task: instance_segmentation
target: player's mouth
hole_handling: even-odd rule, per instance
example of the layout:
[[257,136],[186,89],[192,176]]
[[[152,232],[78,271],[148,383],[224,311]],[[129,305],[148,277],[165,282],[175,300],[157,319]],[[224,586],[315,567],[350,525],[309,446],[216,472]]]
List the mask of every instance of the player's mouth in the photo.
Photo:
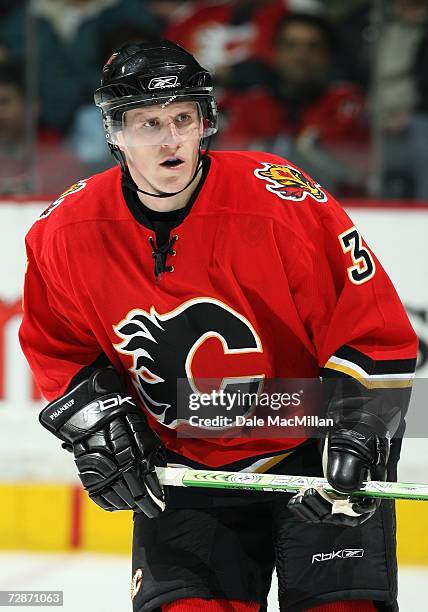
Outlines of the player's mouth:
[[160,164],[162,167],[170,169],[175,169],[180,167],[184,164],[183,160],[177,157],[173,156],[169,157]]

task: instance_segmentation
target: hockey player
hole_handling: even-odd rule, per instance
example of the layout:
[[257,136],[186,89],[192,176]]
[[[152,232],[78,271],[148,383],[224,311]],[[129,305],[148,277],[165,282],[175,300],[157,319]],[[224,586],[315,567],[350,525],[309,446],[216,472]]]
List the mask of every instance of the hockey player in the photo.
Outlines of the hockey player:
[[[267,471],[326,476],[335,489],[351,494],[367,478],[394,478],[417,347],[416,338],[390,280],[348,216],[325,190],[291,162],[264,152],[208,152],[205,142],[218,128],[210,75],[184,49],[164,40],[156,44],[128,43],[116,51],[106,64],[95,99],[103,114],[108,143],[120,166],[74,184],[45,211],[26,236],[28,261],[20,342],[40,387],[49,402],[39,419],[73,454],[81,481],[92,499],[105,510],[134,510],[133,577],[133,611],[265,611],[273,567],[278,573],[280,610],[288,612],[311,609],[326,612],[395,611],[397,590],[393,504],[350,497],[333,513],[334,498],[311,488],[295,496],[201,492],[160,486],[154,468],[166,463],[217,469]],[[273,438],[177,436],[177,380],[220,378],[225,384],[256,375],[260,378],[323,378],[327,389],[325,410],[335,423],[321,440],[294,438],[285,432]]]

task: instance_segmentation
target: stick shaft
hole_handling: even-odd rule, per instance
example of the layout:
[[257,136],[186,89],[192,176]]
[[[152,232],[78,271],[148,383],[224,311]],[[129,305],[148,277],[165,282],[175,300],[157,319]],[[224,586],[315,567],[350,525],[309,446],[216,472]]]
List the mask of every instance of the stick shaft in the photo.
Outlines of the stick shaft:
[[[242,472],[233,472],[209,470],[196,470],[184,468],[156,468],[161,484],[171,486],[200,487],[219,489],[232,489],[295,493],[304,488],[315,486],[321,487],[328,492],[334,491],[325,478],[315,477],[279,475],[271,474],[261,474]],[[371,481],[363,483],[363,487],[358,491],[352,493],[352,495],[387,499],[428,500],[428,484]]]

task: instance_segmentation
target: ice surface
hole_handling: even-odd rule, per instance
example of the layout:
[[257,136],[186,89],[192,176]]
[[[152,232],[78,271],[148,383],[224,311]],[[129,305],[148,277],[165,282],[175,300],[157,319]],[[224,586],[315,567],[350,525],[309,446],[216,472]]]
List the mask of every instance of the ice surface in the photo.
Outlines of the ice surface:
[[[0,590],[64,590],[64,607],[49,607],[48,610],[60,610],[64,612],[131,612],[130,595],[130,559],[123,556],[113,556],[81,553],[65,554],[39,554],[16,552],[1,552],[0,557]],[[400,612],[423,612],[427,609],[425,596],[428,579],[428,567],[403,567],[400,571]],[[276,580],[269,596],[269,612],[278,612],[275,593]]]

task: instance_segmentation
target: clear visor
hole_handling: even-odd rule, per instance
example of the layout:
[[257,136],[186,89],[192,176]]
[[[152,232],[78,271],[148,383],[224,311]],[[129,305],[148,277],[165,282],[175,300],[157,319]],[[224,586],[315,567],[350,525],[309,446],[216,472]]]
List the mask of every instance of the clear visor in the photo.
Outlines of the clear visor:
[[129,147],[154,146],[176,144],[190,139],[197,140],[207,137],[215,132],[215,128],[210,127],[208,121],[202,117],[201,110],[198,103],[193,101],[188,101],[162,105],[141,106],[124,112],[120,121],[108,119],[108,128],[107,140],[113,144]]

